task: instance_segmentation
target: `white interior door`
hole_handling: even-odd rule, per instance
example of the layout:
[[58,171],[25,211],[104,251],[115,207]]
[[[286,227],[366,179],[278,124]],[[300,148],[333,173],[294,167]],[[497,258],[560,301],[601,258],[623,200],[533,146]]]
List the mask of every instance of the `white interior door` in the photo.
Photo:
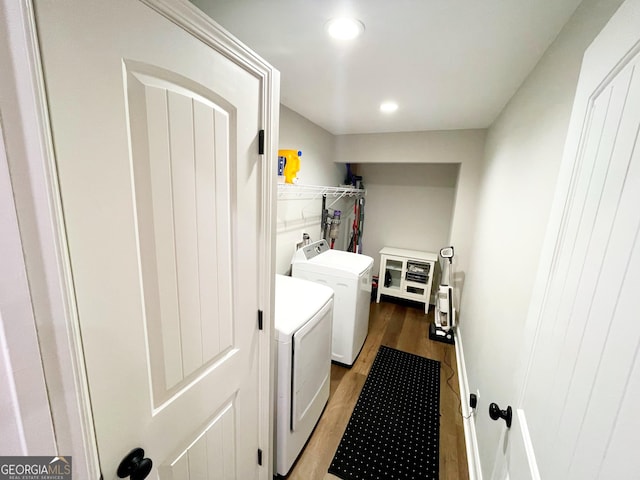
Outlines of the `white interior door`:
[[638,140],[640,128],[640,0],[627,0],[586,52],[576,95],[560,184],[553,212],[548,265],[539,278],[544,284],[543,292],[533,310],[536,314],[537,332],[521,397],[514,413],[514,427],[503,435],[493,479],[593,479],[634,478],[640,470],[636,436],[640,418],[636,404],[640,391],[640,323],[637,318],[640,307],[640,147]]
[[269,428],[269,400],[259,386],[260,374],[269,378],[269,353],[262,350],[257,323],[259,274],[267,275],[259,244],[262,206],[262,160],[258,153],[258,132],[262,125],[263,80],[237,61],[229,59],[140,1],[37,1],[35,7],[66,231],[103,478],[111,480],[122,457],[135,447],[142,447],[154,463],[151,479],[250,479],[269,476],[259,469],[257,451]]

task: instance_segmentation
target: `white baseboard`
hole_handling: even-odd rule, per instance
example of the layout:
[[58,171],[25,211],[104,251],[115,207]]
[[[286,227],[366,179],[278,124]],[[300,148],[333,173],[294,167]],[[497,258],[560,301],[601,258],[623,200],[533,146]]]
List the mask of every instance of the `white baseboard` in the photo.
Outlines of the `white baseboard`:
[[464,357],[462,336],[458,325],[454,333],[459,384],[465,441],[469,475],[469,480],[483,480],[475,425],[475,412],[472,412],[468,404],[468,400],[470,394]]

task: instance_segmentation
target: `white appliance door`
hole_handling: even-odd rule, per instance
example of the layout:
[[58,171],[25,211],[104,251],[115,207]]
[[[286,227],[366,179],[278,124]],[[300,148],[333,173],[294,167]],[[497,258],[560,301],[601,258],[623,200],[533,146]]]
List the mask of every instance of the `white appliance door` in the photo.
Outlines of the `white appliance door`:
[[504,434],[497,453],[498,460],[492,479],[539,479],[634,478],[640,470],[640,457],[637,453],[637,427],[640,423],[637,400],[640,395],[640,323],[637,318],[640,307],[640,146],[637,141],[640,128],[640,0],[631,0],[624,4],[586,52],[577,91],[559,185],[553,212],[546,267],[539,277],[541,296],[534,298],[537,332],[520,401],[514,412],[514,427]]
[[[122,457],[135,447],[142,447],[155,464],[150,479],[251,478],[259,477],[257,458],[259,428],[268,429],[268,415],[260,415],[257,314],[258,242],[260,174],[256,140],[261,116],[261,80],[141,2],[116,0],[101,2],[42,0],[35,5],[67,237],[102,471],[105,479],[112,479]],[[268,409],[268,399],[262,399],[263,408]]]
[[333,300],[331,300],[310,320],[293,335],[293,358],[291,430],[296,431],[299,425],[303,425],[310,411],[315,411],[312,406],[322,398],[328,398],[330,377],[331,359],[331,348]]

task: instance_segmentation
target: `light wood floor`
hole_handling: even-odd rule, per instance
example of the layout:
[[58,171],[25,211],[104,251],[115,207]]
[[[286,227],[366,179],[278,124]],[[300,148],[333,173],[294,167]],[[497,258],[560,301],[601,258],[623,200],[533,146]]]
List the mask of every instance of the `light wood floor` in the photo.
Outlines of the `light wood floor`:
[[288,480],[333,480],[337,478],[327,472],[374,359],[380,345],[384,345],[437,360],[441,362],[440,408],[441,415],[440,434],[440,480],[469,480],[460,405],[455,350],[454,346],[428,340],[428,324],[433,318],[433,306],[426,317],[423,307],[381,301],[380,305],[372,302],[368,337],[360,355],[351,369],[332,365],[330,398],[323,414],[306,447],[288,476]]

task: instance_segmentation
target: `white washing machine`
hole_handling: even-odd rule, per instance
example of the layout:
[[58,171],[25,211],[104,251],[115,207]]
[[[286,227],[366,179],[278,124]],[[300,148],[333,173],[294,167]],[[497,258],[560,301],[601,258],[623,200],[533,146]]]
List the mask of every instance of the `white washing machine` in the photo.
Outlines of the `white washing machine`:
[[343,365],[352,366],[359,353],[368,334],[369,312],[371,297],[371,271],[374,259],[364,255],[330,249],[325,240],[320,240],[298,250],[294,255],[292,261],[292,276],[305,279],[331,287],[334,292],[334,305],[332,347],[332,360]]
[[328,287],[300,279],[280,275],[276,275],[275,298],[275,334],[277,345],[277,394],[276,417],[276,470],[279,475],[287,475],[314,428],[329,398],[330,386],[332,319],[334,300],[334,292]]

